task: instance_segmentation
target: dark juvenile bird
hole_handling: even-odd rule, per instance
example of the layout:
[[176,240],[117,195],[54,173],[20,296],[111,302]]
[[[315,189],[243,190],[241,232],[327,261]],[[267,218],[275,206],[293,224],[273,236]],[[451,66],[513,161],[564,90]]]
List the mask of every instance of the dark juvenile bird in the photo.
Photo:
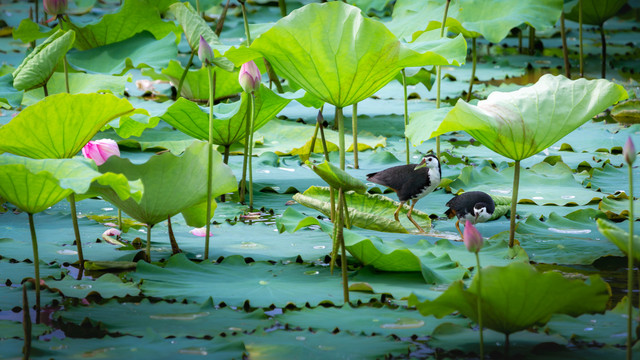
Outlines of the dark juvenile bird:
[[394,214],[395,221],[399,221],[398,215],[401,208],[407,201],[412,200],[407,216],[420,232],[424,232],[417,222],[413,220],[411,216],[413,208],[417,201],[431,192],[440,184],[441,178],[441,168],[440,163],[437,157],[433,155],[426,155],[419,164],[411,164],[392,167],[375,173],[367,174],[367,180],[390,188],[395,191],[400,201],[400,205],[396,210]]
[[495,209],[495,205],[493,199],[486,193],[479,191],[469,191],[456,196],[445,204],[450,208],[444,212],[450,220],[455,216],[459,219],[456,222],[456,227],[462,238],[463,236],[459,226],[460,221],[468,220],[473,224],[484,222],[491,218]]

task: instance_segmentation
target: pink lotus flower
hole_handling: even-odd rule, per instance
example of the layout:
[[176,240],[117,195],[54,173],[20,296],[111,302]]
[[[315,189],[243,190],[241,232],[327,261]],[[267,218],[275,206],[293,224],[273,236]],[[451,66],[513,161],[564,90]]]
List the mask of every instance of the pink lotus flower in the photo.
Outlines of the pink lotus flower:
[[90,141],[84,146],[82,150],[82,154],[87,158],[94,160],[98,166],[102,165],[109,157],[114,155],[120,157],[120,152],[117,144],[114,140],[108,139],[101,139],[103,140]]
[[103,236],[112,236],[110,237],[116,236],[114,237],[120,236],[122,232],[118,229],[114,228],[111,228],[107,230],[103,233]]
[[244,91],[248,93],[252,93],[258,89],[260,85],[261,79],[261,75],[260,71],[254,61],[249,61],[241,66],[239,77],[239,82]]
[[[201,227],[203,228],[195,228],[191,230],[190,229],[190,233],[196,236],[203,237],[207,236],[206,235],[206,227]],[[213,236],[213,234],[210,230],[209,236]]]
[[479,252],[483,245],[483,238],[479,232],[471,222],[467,220],[464,227],[463,241],[469,252],[475,253]]
[[43,0],[43,6],[44,10],[47,14],[54,15],[60,15],[65,13],[67,9],[68,5],[68,0]]
[[201,34],[199,42],[198,55],[198,56],[201,61],[203,65],[207,65],[208,66],[212,64],[213,60],[213,53],[211,48],[207,41],[206,41],[202,35]]
[[628,137],[628,138],[623,148],[623,155],[625,162],[629,165],[633,164],[635,162],[637,155],[635,147],[631,137]]

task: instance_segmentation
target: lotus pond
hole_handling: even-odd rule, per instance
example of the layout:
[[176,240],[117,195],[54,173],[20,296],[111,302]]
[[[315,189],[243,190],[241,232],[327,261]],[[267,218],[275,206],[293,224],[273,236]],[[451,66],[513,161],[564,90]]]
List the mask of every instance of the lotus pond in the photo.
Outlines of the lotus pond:
[[[359,0],[320,2],[308,0],[188,0],[92,0],[46,1],[0,0],[0,359],[135,358],[306,359],[552,358],[591,359],[631,357],[638,349],[638,277],[636,269],[638,238],[640,179],[633,142],[640,147],[639,80],[640,1],[475,1]],[[413,217],[425,231],[418,233],[394,191],[366,180],[367,174],[420,160],[429,152],[440,157],[441,180],[437,189],[415,204]],[[484,240],[479,253],[468,252],[445,205],[455,195],[470,191],[489,193],[497,206],[490,221],[474,225]]]

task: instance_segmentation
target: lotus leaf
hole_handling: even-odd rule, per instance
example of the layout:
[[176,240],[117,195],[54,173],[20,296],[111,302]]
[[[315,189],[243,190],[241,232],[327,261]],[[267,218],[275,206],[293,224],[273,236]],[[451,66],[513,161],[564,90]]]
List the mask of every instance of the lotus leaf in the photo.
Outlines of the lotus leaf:
[[[490,266],[482,269],[482,312],[483,325],[490,329],[508,334],[526,329],[534,325],[547,323],[553,314],[564,314],[576,316],[586,313],[604,312],[611,293],[608,284],[596,275],[589,277],[588,281],[566,279],[558,272],[539,273],[531,264],[515,262],[504,267]],[[434,315],[438,317],[457,311],[477,322],[477,306],[478,280],[477,275],[467,290],[462,281],[454,282],[443,294],[433,301],[427,300],[422,302],[413,294],[409,299],[409,306],[416,306],[423,315]]]
[[123,115],[131,113],[135,110],[128,101],[109,94],[56,94],[48,97],[42,101],[21,111],[9,124],[0,128],[0,150],[18,155],[41,159],[50,158],[64,159],[72,157],[79,153],[83,146],[108,122]]
[[[610,164],[604,164],[603,168],[595,168],[592,173],[590,183],[592,189],[598,189],[604,193],[609,194],[613,194],[621,192],[628,194],[629,190],[628,170],[627,166],[619,167],[621,168],[615,167]],[[633,185],[633,194],[640,194],[640,183],[636,181]],[[640,168],[633,168],[633,177],[636,178],[640,177]]]
[[[183,212],[195,206],[201,207],[207,196],[207,151],[206,143],[198,141],[189,146],[181,156],[176,156],[170,153],[152,156],[146,163],[138,165],[134,164],[128,159],[112,156],[98,169],[105,173],[109,172],[120,173],[131,179],[138,179],[142,181],[145,190],[140,203],[131,200],[123,200],[116,196],[112,190],[103,186],[93,185],[92,190],[97,192],[106,200],[112,203],[133,218],[145,224],[152,225],[165,220],[170,216]],[[214,178],[212,190],[212,197],[236,190],[236,181],[229,167],[222,163],[221,154],[213,152],[213,170]],[[207,221],[202,211],[197,213],[196,217],[188,216],[187,223],[191,226],[199,227],[204,226]]]
[[54,314],[54,318],[79,325],[86,319],[90,319],[91,323],[98,326],[110,334],[124,334],[138,336],[145,336],[148,328],[154,329],[157,334],[163,337],[196,337],[215,336],[240,332],[251,332],[256,329],[269,328],[274,325],[274,321],[269,319],[262,309],[248,313],[228,308],[216,308],[210,299],[203,304],[187,304],[162,302],[150,303],[147,298],[138,303],[126,302],[122,303],[116,300],[109,301],[102,305],[94,304],[89,306],[71,307]]
[[[23,280],[33,277],[33,265],[25,262],[12,263],[12,262],[0,260],[0,271],[1,269],[0,282],[7,284],[17,285],[21,284]],[[56,277],[60,278],[68,272],[56,265],[49,265],[41,261],[40,264],[40,274],[43,279],[50,277],[54,278]]]
[[[246,130],[246,121],[248,121],[249,101],[247,93],[243,93],[240,101],[232,103],[221,103],[214,107],[213,129],[214,127],[213,144],[227,146],[244,139]],[[181,98],[168,108],[166,113],[160,116],[160,118],[184,133],[201,140],[209,139],[209,115],[195,103]],[[260,90],[256,92],[254,129],[259,129],[276,116],[291,100],[280,97],[262,84]]]
[[464,326],[469,324],[470,320],[457,316],[446,316],[442,319],[426,319],[416,311],[406,309],[401,307],[394,309],[387,307],[378,308],[368,307],[355,307],[346,305],[341,308],[328,308],[320,307],[312,309],[288,310],[280,315],[276,315],[277,322],[293,327],[308,328],[314,331],[321,329],[328,331],[338,330],[342,332],[347,331],[356,335],[362,333],[369,335],[373,334],[394,335],[401,337],[409,337],[413,335],[425,336],[431,333],[435,327],[444,322],[454,323]]
[[331,186],[335,188],[341,188],[345,191],[353,191],[362,194],[366,192],[367,186],[358,179],[350,175],[345,171],[325,160],[326,161],[318,165],[309,163],[308,164],[317,175],[319,176]]
[[[408,233],[406,227],[413,228],[406,215],[409,209],[408,204],[402,207],[399,214],[400,222],[395,221],[393,214],[399,205],[399,202],[378,194],[359,194],[351,191],[344,194],[349,212],[349,221],[355,226],[362,228],[380,231],[389,232]],[[328,187],[320,187],[312,186],[303,193],[294,195],[294,200],[303,205],[317,210],[329,216],[331,207]],[[421,223],[423,227],[429,228],[431,223],[429,215],[418,210],[414,209],[412,215],[415,220]]]
[[[182,254],[178,254],[171,257],[164,267],[149,264],[145,262],[138,262],[137,271],[128,275],[135,280],[143,280],[141,288],[145,295],[170,299],[187,300],[202,303],[212,297],[216,305],[222,302],[229,306],[241,306],[249,299],[252,307],[267,307],[273,305],[284,308],[287,304],[302,306],[307,303],[311,306],[322,304],[342,304],[342,290],[335,277],[331,276],[327,267],[305,265],[294,263],[286,265],[263,262],[255,262],[247,264],[241,256],[232,256],[225,258],[219,265],[209,262],[193,263]],[[354,301],[368,301],[379,296],[368,294],[354,293],[349,296]]]
[[[0,340],[5,341],[12,338],[20,338],[24,337],[24,327],[22,323],[23,322],[19,322],[7,320],[0,320]],[[38,336],[43,335],[52,331],[50,327],[46,325],[42,324],[33,324],[31,330],[32,336]]]
[[[629,217],[629,204],[628,195],[624,194],[617,199],[613,199],[608,197],[603,198],[601,202],[599,203],[598,208],[606,213],[608,218],[616,221],[628,219]],[[634,209],[640,209],[640,200],[634,200]],[[634,210],[634,215],[635,219],[640,218],[640,212]]]
[[66,297],[85,298],[91,294],[100,294],[101,297],[106,299],[114,297],[138,296],[140,292],[136,284],[129,282],[124,282],[117,276],[111,273],[107,273],[94,280],[87,278],[81,280],[77,280],[67,276],[60,281],[49,282],[48,285],[52,290],[56,290],[60,292]]
[[[208,100],[209,94],[208,72],[205,66],[196,70],[189,70],[184,81],[181,95],[188,99],[205,101]],[[215,67],[211,70],[216,73],[216,91],[215,93],[216,99],[226,98],[242,91],[238,81],[238,72],[230,72],[218,67]],[[177,60],[170,60],[168,67],[161,70],[160,74],[156,73],[154,69],[143,69],[142,74],[157,80],[169,80],[176,88],[184,70],[183,66]]]
[[[9,311],[16,308],[22,309],[22,303],[23,295],[21,287],[16,287],[2,286],[0,289],[0,310],[5,311]],[[44,306],[61,303],[63,301],[62,297],[59,293],[44,289],[41,293],[41,305]],[[35,292],[29,289],[28,294],[28,298],[29,304],[35,304]],[[0,344],[4,343],[0,340]]]
[[[324,4],[309,4],[292,12],[255,40],[248,49],[229,50],[225,55],[237,65],[262,56],[268,59],[278,73],[302,87],[309,93],[322,100],[341,108],[362,101],[373,94],[394,78],[401,68],[414,66],[448,64],[455,62],[434,52],[428,51],[420,53],[403,46],[391,32],[381,23],[363,16],[358,8],[339,2],[331,2]],[[463,41],[459,38],[451,41],[448,46],[459,47]],[[317,29],[327,29],[327,31],[317,31]]]
[[50,76],[52,75],[58,63],[71,48],[76,35],[74,31],[66,31],[58,30],[46,40],[35,48],[23,61],[17,69],[13,73],[14,82],[13,87],[18,90],[28,90],[45,85]]
[[521,160],[531,156],[545,149],[611,105],[627,98],[627,93],[621,86],[605,80],[570,80],[562,76],[547,75],[542,76],[534,85],[511,92],[492,92],[486,100],[479,101],[478,106],[459,100],[431,137],[454,131],[464,130],[490,149],[513,160]]
[[13,78],[12,74],[6,74],[0,77],[0,107],[4,108],[17,107],[21,104],[23,97],[23,92],[16,90],[13,86]]
[[0,196],[21,209],[31,214],[43,211],[66,197],[72,193],[83,194],[89,191],[89,187],[92,182],[96,182],[111,190],[116,198],[129,199],[134,203],[139,200],[141,195],[137,184],[130,184],[124,176],[112,173],[101,173],[96,171],[94,161],[84,159],[32,159],[5,154],[0,156]]
[[143,151],[150,149],[164,149],[168,150],[174,154],[179,154],[183,152],[196,141],[192,137],[181,132],[167,131],[168,129],[161,130],[159,129],[147,129],[139,136],[132,136],[124,140],[115,134],[101,133],[96,136],[98,138],[111,138],[117,141],[119,145],[135,148],[139,148]]
[[177,54],[177,46],[175,42],[175,35],[169,34],[164,38],[157,40],[149,31],[144,31],[132,37],[121,41],[82,51],[70,51],[67,56],[68,61],[70,65],[76,68],[90,72],[106,74],[123,74],[129,69],[135,68],[150,67],[162,68],[167,66],[170,60],[176,58]]
[[582,1],[582,20],[583,24],[598,25],[602,25],[607,20],[615,15],[627,2],[627,0],[573,0],[567,2],[565,6],[565,15],[567,19],[577,22],[579,21],[579,10],[578,1]]
[[102,16],[99,22],[78,26],[73,23],[70,23],[71,28],[76,31],[76,39],[73,46],[79,50],[87,50],[93,48],[115,43],[125,40],[143,31],[150,31],[156,39],[160,39],[164,38],[171,32],[178,34],[180,33],[177,27],[173,23],[163,21],[160,15],[161,7],[162,3],[157,1],[145,0],[134,1],[128,0],[124,1],[118,12]]
[[51,36],[57,30],[36,23],[30,19],[26,18],[21,20],[19,26],[13,30],[12,35],[14,39],[19,39],[24,43],[28,43],[35,40]]
[[[603,219],[597,219],[598,230],[605,236],[623,252],[627,255],[629,252],[628,244],[629,238],[629,233],[610,222]],[[633,234],[633,256],[636,261],[640,261],[640,236]]]
[[611,114],[615,120],[621,123],[628,124],[635,124],[640,123],[640,99],[634,99],[621,103],[613,107]]
[[[107,93],[117,95],[124,95],[127,84],[130,80],[130,76],[115,76],[98,74],[76,73],[69,73],[68,78],[70,93],[75,94]],[[60,72],[54,72],[47,82],[47,88],[49,96],[62,93],[66,93],[66,81],[64,73]],[[29,106],[34,105],[45,98],[43,88],[41,87],[26,92],[22,101],[22,106]]]

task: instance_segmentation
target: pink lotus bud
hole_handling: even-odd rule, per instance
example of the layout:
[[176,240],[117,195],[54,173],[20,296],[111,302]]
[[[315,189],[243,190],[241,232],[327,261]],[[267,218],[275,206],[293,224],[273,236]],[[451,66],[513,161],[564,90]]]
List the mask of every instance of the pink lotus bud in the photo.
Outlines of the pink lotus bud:
[[120,156],[120,152],[117,144],[114,140],[108,139],[101,139],[103,140],[90,141],[83,147],[82,152],[85,157],[94,160],[98,166],[102,165],[109,157],[113,155]]
[[201,61],[203,65],[210,66],[213,62],[213,53],[211,48],[207,41],[206,41],[202,35],[201,34],[199,42],[198,55],[198,56]]
[[[206,235],[206,227],[201,227],[203,228],[195,228],[191,230],[190,229],[190,233],[196,236],[205,237]],[[212,236],[214,235],[210,231],[209,235]]]
[[113,228],[111,228],[107,230],[103,233],[103,236],[109,236],[113,237],[114,236],[116,237],[121,235],[121,231],[119,229]]
[[469,252],[473,252],[475,253],[479,252],[483,245],[483,238],[479,232],[471,222],[467,220],[464,227],[463,241]]
[[633,142],[630,136],[628,138],[623,148],[623,155],[626,162],[630,165],[634,163],[636,159],[637,153]]
[[258,89],[261,81],[261,75],[260,71],[254,61],[249,61],[241,66],[239,77],[239,82],[244,91],[248,93],[252,93]]
[[65,13],[67,9],[68,5],[68,0],[43,0],[43,4],[44,10],[47,14],[54,15],[61,15]]

